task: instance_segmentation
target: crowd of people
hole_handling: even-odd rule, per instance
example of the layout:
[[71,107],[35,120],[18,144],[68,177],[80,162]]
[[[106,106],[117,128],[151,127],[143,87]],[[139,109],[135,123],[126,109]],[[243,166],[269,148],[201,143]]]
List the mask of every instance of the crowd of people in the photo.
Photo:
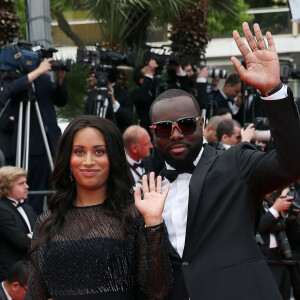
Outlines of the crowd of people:
[[[244,43],[237,31],[233,30],[233,38],[246,63],[246,68],[237,58],[231,57],[236,73],[229,75],[223,87],[208,95],[209,68],[203,67],[194,69],[190,58],[185,58],[178,64],[167,66],[169,75],[168,88],[155,76],[159,66],[153,57],[135,70],[134,77],[137,87],[129,93],[119,81],[115,71],[108,74],[106,92],[99,92],[97,80],[92,81],[83,114],[74,118],[61,135],[55,115],[55,105],[62,106],[67,103],[67,91],[64,81],[65,71],[58,71],[55,85],[46,74],[51,68],[51,59],[46,59],[33,71],[16,78],[7,73],[2,80],[3,93],[11,100],[1,120],[0,148],[3,148],[7,165],[0,168],[0,300],[127,299],[162,299],[179,300],[198,299],[289,300],[292,292],[295,300],[300,300],[300,161],[296,159],[300,153],[300,129],[299,114],[290,89],[280,82],[279,62],[271,32],[266,32],[266,43],[258,24],[254,24],[252,33],[247,23],[243,23],[242,27],[248,46]],[[30,107],[29,169],[15,166],[17,149],[19,127],[27,113],[20,114],[20,104],[31,98],[41,108]],[[259,139],[253,117],[267,117],[273,142]],[[50,190],[54,190],[46,205],[41,197],[28,196],[28,190]],[[41,116],[50,153],[54,158],[53,171],[48,160],[46,144],[37,123]],[[241,91],[249,86],[258,91],[246,99]],[[134,106],[139,124],[133,124]],[[6,137],[13,132],[13,140],[9,143]]]

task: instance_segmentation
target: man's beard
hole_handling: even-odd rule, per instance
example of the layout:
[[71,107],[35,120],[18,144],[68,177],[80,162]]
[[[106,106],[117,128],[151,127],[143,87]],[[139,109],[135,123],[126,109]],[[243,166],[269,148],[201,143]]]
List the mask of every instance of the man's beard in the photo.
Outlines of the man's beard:
[[198,144],[195,145],[194,148],[190,148],[189,152],[185,157],[181,159],[177,159],[171,156],[167,151],[164,153],[160,153],[167,163],[174,168],[179,171],[189,170],[190,169],[194,167],[193,163],[197,157],[202,147],[203,143],[203,136],[201,133],[201,138]]

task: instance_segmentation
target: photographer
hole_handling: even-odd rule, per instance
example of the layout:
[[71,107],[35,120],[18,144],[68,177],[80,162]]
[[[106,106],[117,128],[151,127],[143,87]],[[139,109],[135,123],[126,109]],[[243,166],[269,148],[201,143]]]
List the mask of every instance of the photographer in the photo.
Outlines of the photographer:
[[[11,100],[7,109],[11,114],[14,122],[13,135],[13,150],[12,154],[14,159],[16,152],[19,115],[19,108],[20,102],[26,103],[30,101],[36,101],[40,110],[43,124],[47,137],[51,153],[55,153],[58,140],[61,134],[61,131],[57,123],[56,114],[54,105],[61,107],[65,105],[67,101],[68,95],[67,89],[64,83],[65,71],[59,70],[56,72],[57,78],[56,84],[52,83],[49,75],[45,74],[51,70],[51,63],[54,58],[47,58],[42,61],[37,68],[27,74],[12,72],[7,73],[2,82],[4,94],[7,98]],[[29,154],[28,184],[33,191],[48,190],[48,179],[50,171],[49,163],[36,111],[32,104],[30,114]],[[33,208],[37,214],[41,214],[43,210],[43,196],[30,196],[28,202]],[[24,112],[23,120],[26,118]],[[23,130],[25,121],[23,121]]]
[[[119,73],[117,69],[112,69],[107,72],[102,72],[97,75],[98,77],[96,86],[89,92],[85,106],[84,114],[95,114],[109,119],[115,123],[118,127],[122,134],[128,126],[129,127],[132,123],[133,115],[133,105],[130,93],[119,84],[116,83],[118,78]],[[98,95],[102,95],[107,99],[102,99],[102,103],[100,105],[103,109],[101,114],[95,113],[95,107]],[[99,81],[99,76],[103,76],[100,80],[101,81],[103,77],[103,86]],[[104,91],[104,94],[101,92]]]
[[241,80],[238,74],[234,73],[233,72],[226,80],[223,89],[219,90],[214,100],[217,106],[216,109],[224,107],[230,109],[231,112],[233,116],[234,119],[236,115],[237,115],[240,109],[240,107],[242,103],[241,84]]
[[150,124],[149,113],[150,107],[156,96],[156,82],[154,78],[155,72],[158,67],[157,63],[154,59],[150,59],[147,65],[136,68],[133,75],[134,82],[139,86],[131,92],[131,96],[137,112],[139,120],[139,125],[144,128],[150,133],[149,128]]
[[286,213],[290,206],[293,198],[286,196],[283,191],[280,196],[273,201],[272,198],[267,199],[268,197],[264,200],[263,209],[263,214],[259,222],[258,232],[262,240],[261,239],[258,243],[263,253],[267,259],[271,271],[282,296],[283,300],[290,300],[291,284],[290,271],[291,265],[286,260],[291,258],[291,256],[288,241],[286,237],[286,226],[285,219],[288,215]]
[[293,296],[295,300],[300,300],[300,218],[300,180],[293,183],[294,184],[283,190],[282,195],[292,195],[293,199],[288,214],[286,221],[286,232],[290,246],[292,254],[293,260],[296,261],[296,265],[291,266],[291,282],[293,290]]
[[209,71],[208,67],[205,67],[197,68],[196,73],[196,75],[194,71],[191,60],[190,58],[183,58],[182,61],[181,65],[183,70],[188,78],[189,85],[189,89],[190,93],[194,95],[196,98],[198,102],[201,109],[206,109],[207,107],[208,96],[207,93],[207,80],[209,75]]

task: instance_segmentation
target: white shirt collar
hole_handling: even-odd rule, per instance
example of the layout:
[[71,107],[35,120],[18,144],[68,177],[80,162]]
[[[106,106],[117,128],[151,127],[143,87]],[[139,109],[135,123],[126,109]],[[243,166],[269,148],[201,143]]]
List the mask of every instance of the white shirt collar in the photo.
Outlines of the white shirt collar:
[[225,99],[228,99],[227,95],[220,89],[221,90],[219,90],[222,95]]
[[141,158],[139,161],[136,161],[133,159],[126,153],[126,157],[128,162],[132,167],[134,164],[135,163],[140,163],[141,162]]
[[15,206],[19,205],[17,204],[20,203],[24,203],[24,199],[21,199],[18,203],[18,201],[9,197],[5,197],[8,199],[12,201]]
[[5,294],[6,294],[7,300],[12,300],[12,299],[7,292],[4,286],[4,282],[1,283]]

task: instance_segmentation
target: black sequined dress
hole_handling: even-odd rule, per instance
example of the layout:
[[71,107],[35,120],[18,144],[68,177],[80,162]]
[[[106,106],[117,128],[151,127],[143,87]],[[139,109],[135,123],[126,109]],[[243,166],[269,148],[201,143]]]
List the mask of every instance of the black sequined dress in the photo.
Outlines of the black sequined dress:
[[[94,206],[84,207],[72,207],[66,215],[63,229],[54,239],[51,243],[41,246],[38,251],[33,254],[34,263],[30,269],[28,289],[25,300],[45,300],[51,298],[55,300],[75,300],[79,299],[86,300],[96,300],[163,299],[168,292],[172,280],[171,269],[166,248],[166,232],[164,224],[151,227],[145,227],[141,216],[133,205],[129,208],[136,221],[133,230],[132,238],[126,240],[122,236],[122,230],[119,219],[105,215],[102,204]],[[33,242],[38,238],[37,234],[39,225],[51,214],[47,211],[39,220],[34,232]]]

